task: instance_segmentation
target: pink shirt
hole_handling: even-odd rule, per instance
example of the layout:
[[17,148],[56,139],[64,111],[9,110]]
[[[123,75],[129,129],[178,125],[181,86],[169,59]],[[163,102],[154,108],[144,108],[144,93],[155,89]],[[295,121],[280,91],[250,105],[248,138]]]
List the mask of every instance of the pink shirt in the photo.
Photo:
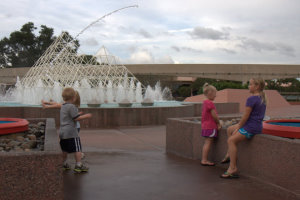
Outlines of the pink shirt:
[[214,103],[210,100],[206,99],[208,100],[203,101],[202,108],[202,114],[201,125],[202,129],[217,129],[217,125],[211,114],[211,109],[212,111],[214,109],[217,115],[217,112]]

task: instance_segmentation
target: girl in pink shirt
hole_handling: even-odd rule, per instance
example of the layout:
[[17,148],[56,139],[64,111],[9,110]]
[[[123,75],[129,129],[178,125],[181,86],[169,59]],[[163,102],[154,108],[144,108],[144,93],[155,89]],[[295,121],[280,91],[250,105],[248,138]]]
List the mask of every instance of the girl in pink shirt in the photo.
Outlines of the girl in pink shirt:
[[221,127],[217,113],[213,100],[215,99],[217,91],[215,87],[206,83],[203,87],[203,92],[204,94],[207,98],[207,100],[203,101],[202,108],[202,115],[201,124],[202,132],[202,136],[205,137],[205,141],[202,150],[202,157],[201,164],[204,166],[213,166],[216,164],[208,160],[208,154],[212,144],[214,137],[215,139],[218,135],[218,131]]

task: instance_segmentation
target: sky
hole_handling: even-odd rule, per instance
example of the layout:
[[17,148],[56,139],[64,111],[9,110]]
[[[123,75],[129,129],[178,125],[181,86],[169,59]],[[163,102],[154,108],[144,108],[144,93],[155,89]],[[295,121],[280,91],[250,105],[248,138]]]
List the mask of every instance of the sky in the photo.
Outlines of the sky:
[[110,53],[118,57],[125,64],[145,64],[171,63],[178,64],[182,63],[193,64],[197,63],[254,64],[300,64],[300,0],[253,0],[249,1],[227,0],[121,0],[16,0],[0,0],[0,39],[8,37],[11,32],[18,30],[27,22],[33,22],[38,29],[43,25],[53,28],[57,37],[62,31],[68,31],[72,36],[76,35],[92,22],[109,13],[120,8],[133,5],[138,5],[138,7],[125,9],[108,16],[89,28],[78,37],[81,53],[94,55],[102,46],[106,46]]

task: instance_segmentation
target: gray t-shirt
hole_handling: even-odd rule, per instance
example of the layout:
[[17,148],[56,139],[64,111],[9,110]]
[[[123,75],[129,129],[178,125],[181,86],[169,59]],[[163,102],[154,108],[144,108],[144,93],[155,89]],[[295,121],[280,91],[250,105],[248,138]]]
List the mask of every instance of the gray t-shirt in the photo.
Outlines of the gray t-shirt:
[[78,132],[76,127],[76,123],[75,119],[79,117],[78,111],[77,107],[73,104],[69,103],[65,103],[61,106],[60,113],[60,131],[59,133],[60,139],[66,139],[79,137]]

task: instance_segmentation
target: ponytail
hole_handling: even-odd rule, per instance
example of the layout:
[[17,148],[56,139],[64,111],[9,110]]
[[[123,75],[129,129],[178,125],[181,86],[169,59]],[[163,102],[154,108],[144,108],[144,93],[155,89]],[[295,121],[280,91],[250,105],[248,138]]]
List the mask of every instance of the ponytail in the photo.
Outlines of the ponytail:
[[207,93],[211,90],[215,90],[217,89],[213,86],[207,83],[206,82],[203,86],[203,94],[206,95],[207,95]]
[[266,95],[264,91],[265,85],[265,81],[261,78],[252,78],[252,80],[253,80],[255,84],[259,86],[260,93],[259,97],[260,96],[262,100],[262,104],[263,102],[266,106],[267,104],[267,99]]
[[261,91],[260,94],[261,100],[262,98],[262,104],[263,102],[266,106],[267,104],[267,97],[264,91]]

